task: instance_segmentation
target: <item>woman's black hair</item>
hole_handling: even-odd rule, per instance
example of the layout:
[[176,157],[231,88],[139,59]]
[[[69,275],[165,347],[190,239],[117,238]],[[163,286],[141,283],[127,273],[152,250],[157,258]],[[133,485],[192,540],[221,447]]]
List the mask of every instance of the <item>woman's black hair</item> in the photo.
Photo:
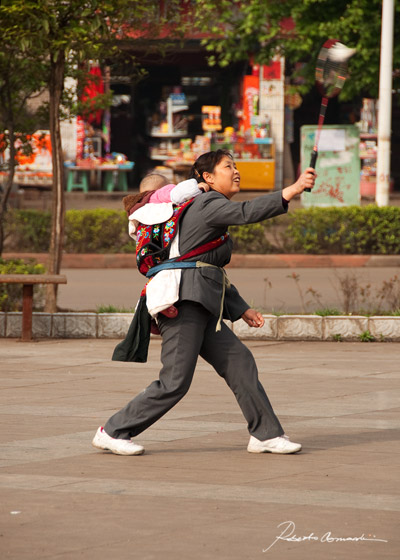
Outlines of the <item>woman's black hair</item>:
[[189,178],[195,178],[198,183],[205,182],[203,176],[203,172],[213,173],[215,169],[216,165],[218,165],[223,158],[227,156],[233,159],[232,154],[228,150],[224,149],[217,149],[219,150],[207,152],[201,155],[196,161],[192,167],[189,174]]

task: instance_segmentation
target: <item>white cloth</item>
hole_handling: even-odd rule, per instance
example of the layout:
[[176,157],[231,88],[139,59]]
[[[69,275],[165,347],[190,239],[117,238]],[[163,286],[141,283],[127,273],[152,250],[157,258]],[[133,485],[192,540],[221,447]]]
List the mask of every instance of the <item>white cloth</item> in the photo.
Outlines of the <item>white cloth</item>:
[[143,206],[134,212],[129,217],[129,235],[135,239],[136,239],[136,231],[139,223],[147,225],[154,225],[168,221],[173,216],[173,202],[167,203],[148,203]]
[[182,203],[201,194],[202,191],[200,190],[196,179],[188,179],[177,184],[175,188],[171,190],[170,197],[171,195],[171,202],[177,205]]
[[177,205],[197,196],[202,192],[199,188],[196,179],[189,179],[179,183],[171,190],[170,194],[171,202],[154,203],[150,202],[146,204],[134,212],[129,217],[129,235],[136,240],[136,232],[139,222],[148,225],[153,225],[165,222],[171,218],[173,214],[173,204]]
[[[148,203],[134,212],[129,217],[129,235],[136,240],[136,231],[139,223],[147,225],[153,225],[165,222],[171,218],[173,214],[173,204],[181,204],[186,201],[197,196],[202,192],[199,188],[196,179],[190,179],[179,183],[170,192],[171,202],[161,203]],[[163,270],[156,274],[147,285],[146,292],[146,304],[150,315],[155,318],[158,313],[172,305],[178,301],[181,277],[181,269],[174,269],[172,270]],[[171,245],[169,258],[173,258],[179,256],[179,228]]]
[[[162,270],[155,275],[148,284],[146,290],[146,304],[150,315],[155,318],[158,313],[172,305],[179,299],[179,292],[181,277],[181,269],[173,269],[169,270]],[[179,256],[179,231],[178,231],[171,245],[170,252],[170,259]]]

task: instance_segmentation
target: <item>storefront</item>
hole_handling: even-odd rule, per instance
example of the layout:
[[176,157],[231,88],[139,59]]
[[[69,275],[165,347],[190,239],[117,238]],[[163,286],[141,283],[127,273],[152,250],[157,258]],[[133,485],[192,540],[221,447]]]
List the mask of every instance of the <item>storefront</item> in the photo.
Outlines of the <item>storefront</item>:
[[111,74],[111,87],[114,93],[115,103],[111,110],[111,150],[126,154],[135,163],[134,180],[135,187],[145,174],[156,168],[176,181],[186,176],[189,169],[197,157],[203,152],[220,147],[228,148],[233,154],[242,176],[242,189],[272,190],[276,185],[277,167],[282,169],[284,94],[284,68],[280,59],[270,67],[253,66],[248,62],[233,64],[226,68],[209,68],[205,54],[198,45],[192,45],[190,53],[183,48],[162,59],[142,60],[147,75],[135,85],[124,83],[124,77]]
[[[284,58],[277,58],[268,65],[259,66],[248,61],[233,64],[225,68],[208,66],[206,52],[200,48],[200,41],[187,41],[182,48],[181,44],[164,55],[148,55],[145,50],[132,53],[146,73],[143,78],[132,77],[132,68],[121,70],[104,64],[95,72],[100,72],[102,90],[109,88],[113,94],[112,105],[109,111],[97,113],[89,120],[79,118],[61,123],[63,148],[66,159],[67,190],[102,190],[106,191],[136,189],[144,175],[157,168],[175,182],[186,177],[191,165],[200,154],[211,149],[226,148],[233,154],[242,177],[241,188],[245,190],[271,190],[292,183],[300,169],[300,130],[302,125],[317,123],[320,100],[319,93],[313,90],[304,97],[289,94],[285,88],[285,75],[290,74],[290,68],[285,70]],[[51,146],[44,155],[35,148],[36,161],[20,162],[15,178],[19,185],[51,187]],[[376,153],[376,130],[367,125],[368,130],[361,130],[360,156],[362,161],[361,189],[370,188],[369,196],[373,196]],[[371,114],[367,106],[353,114],[354,109],[334,99],[329,103],[325,124],[348,124],[360,119],[364,113]],[[392,162],[392,169],[397,172],[398,160]]]
[[[17,135],[15,143],[16,153],[16,166],[14,176],[14,183],[22,187],[32,187],[50,189],[52,185],[52,151],[49,131],[45,131],[38,130],[34,134],[26,136],[23,140]],[[10,157],[8,148],[3,151],[1,149],[3,135],[0,135],[0,163],[7,164]],[[8,170],[0,171],[0,185],[5,184],[8,176]]]

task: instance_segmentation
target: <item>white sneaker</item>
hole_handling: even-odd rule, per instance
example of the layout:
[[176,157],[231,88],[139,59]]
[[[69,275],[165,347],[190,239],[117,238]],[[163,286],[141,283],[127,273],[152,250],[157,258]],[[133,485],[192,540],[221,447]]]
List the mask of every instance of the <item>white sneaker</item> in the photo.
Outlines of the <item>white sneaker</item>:
[[267,452],[281,454],[289,454],[299,452],[302,448],[301,444],[295,443],[289,440],[288,436],[285,435],[268,440],[261,441],[252,436],[250,438],[249,445],[248,443],[247,451],[251,453],[262,453]]
[[103,450],[108,450],[115,454],[122,455],[139,455],[144,453],[144,447],[137,444],[130,440],[112,438],[105,432],[103,427],[99,427],[92,441],[92,444],[95,448]]

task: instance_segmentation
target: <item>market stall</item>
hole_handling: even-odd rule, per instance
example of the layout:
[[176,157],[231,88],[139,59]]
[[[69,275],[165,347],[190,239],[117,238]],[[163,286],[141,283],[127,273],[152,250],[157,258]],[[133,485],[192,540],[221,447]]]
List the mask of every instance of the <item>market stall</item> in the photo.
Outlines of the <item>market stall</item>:
[[211,146],[213,150],[220,148],[228,149],[232,153],[241,176],[241,190],[273,190],[275,182],[275,146],[272,138],[265,137],[241,136],[235,136],[227,139],[226,135],[216,135],[213,139]]
[[[377,127],[378,121],[378,104],[376,100],[367,98],[363,98],[362,102],[362,106],[360,114],[360,121],[356,123],[360,131],[360,138],[359,155],[361,163],[360,188],[360,196],[368,198],[374,198],[376,194],[376,174],[377,164],[378,142],[378,131]],[[390,178],[389,186],[390,193],[394,190],[394,181]]]
[[[60,122],[66,178],[66,191],[70,192],[77,189],[87,193],[90,189],[111,192],[115,190],[128,191],[128,174],[134,167],[134,162],[128,160],[125,154],[117,152],[111,152],[110,141],[110,124],[109,111],[96,109],[95,99],[108,89],[107,79],[103,79],[100,67],[96,64],[90,64],[89,75],[93,77],[88,80],[83,92],[81,99],[88,102],[88,109],[84,116],[78,115],[70,120]],[[17,164],[14,176],[14,183],[22,187],[33,187],[45,189],[51,189],[53,183],[52,166],[52,152],[50,134],[48,130],[39,130],[27,138],[17,137],[15,144],[17,154],[16,158]],[[0,143],[0,163],[6,163],[10,160],[9,149],[2,152]],[[0,171],[0,184],[6,182],[8,171]],[[69,84],[69,88],[77,87],[76,82]]]
[[[15,170],[13,182],[21,187],[32,187],[46,189],[52,188],[52,162],[51,157],[52,151],[49,131],[43,130],[38,130],[33,134],[28,136],[23,140],[17,136],[15,144],[17,154],[16,159],[17,164]],[[8,171],[0,171],[0,184],[5,183],[8,176]],[[6,163],[9,159],[9,150],[7,149],[1,154],[1,159]]]
[[110,157],[101,159],[79,159],[76,163],[72,162],[66,162],[65,165],[67,176],[67,193],[77,189],[81,190],[87,193],[90,187],[90,178],[91,174],[96,173],[99,177],[98,184],[102,185],[104,190],[111,192],[115,190],[128,191],[127,172],[132,170],[134,166],[134,162],[128,162],[123,154],[111,154]]
[[[242,190],[274,190],[276,182],[276,136],[282,144],[283,118],[275,104],[277,99],[281,97],[277,84],[281,85],[283,74],[280,61],[276,61],[270,66],[253,67],[253,75],[246,75],[237,82],[240,93],[238,103],[233,107],[230,116],[231,126],[222,126],[227,123],[227,114],[223,115],[223,107],[219,105],[202,105],[201,110],[201,122],[202,134],[190,134],[190,122],[195,117],[190,111],[190,93],[185,94],[185,80],[178,86],[171,87],[168,96],[160,101],[148,124],[148,135],[150,139],[149,154],[155,169],[160,170],[159,165],[172,170],[175,181],[186,178],[190,168],[199,155],[207,151],[222,148],[228,149],[234,157],[242,177],[241,186]],[[201,97],[201,86],[195,96],[198,102]],[[263,95],[270,98],[268,102],[262,99]]]
[[64,164],[66,172],[66,191],[70,192],[77,189],[87,193],[93,184],[96,190],[103,190],[110,192],[115,190],[128,191],[128,186],[127,174],[134,168],[134,162],[129,161],[125,154],[114,152],[109,153],[110,148],[109,137],[109,129],[105,127],[99,128],[100,124],[92,119],[84,119],[78,116],[76,120],[74,133],[75,141],[70,159],[66,160]]

